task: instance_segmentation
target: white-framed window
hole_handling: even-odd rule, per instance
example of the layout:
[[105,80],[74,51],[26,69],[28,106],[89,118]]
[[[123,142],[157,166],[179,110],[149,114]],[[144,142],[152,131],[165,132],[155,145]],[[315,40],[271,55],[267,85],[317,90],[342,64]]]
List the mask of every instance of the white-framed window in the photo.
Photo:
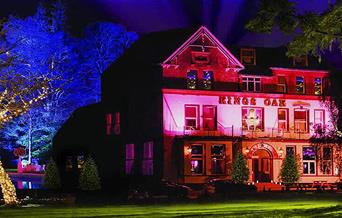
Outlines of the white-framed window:
[[309,118],[309,110],[305,109],[294,109],[294,122],[295,132],[301,133],[305,133],[308,132]]
[[325,111],[322,109],[315,109],[314,112],[314,125],[320,125],[322,129],[324,126],[324,121]]
[[148,141],[150,142],[145,142],[143,146],[143,153],[142,170],[142,175],[150,176],[153,175],[153,141]]
[[126,152],[125,157],[125,174],[128,175],[133,175],[134,173],[134,169],[135,155],[134,144],[126,144],[125,149]]
[[302,76],[297,76],[296,79],[296,93],[299,94],[304,94],[305,92],[305,84],[304,77]]
[[264,119],[263,114],[263,108],[258,108],[242,107],[242,128],[245,130],[263,130]]
[[261,78],[259,77],[242,77],[242,89],[243,91],[256,92],[260,92],[261,90]]
[[290,111],[286,108],[279,108],[278,111],[278,127],[279,131],[288,131],[289,127],[288,129],[289,124],[288,111]]
[[191,157],[190,162],[191,170],[191,174],[195,175],[199,175],[203,174],[204,166],[204,146],[201,144],[192,144],[191,147]]
[[211,174],[214,175],[225,174],[225,152],[226,150],[225,145],[219,144],[213,144],[215,145],[211,145]]
[[325,146],[327,147],[323,147],[322,152],[322,173],[325,175],[331,175],[332,173],[332,149],[333,148]]
[[203,129],[208,130],[216,130],[217,126],[217,123],[216,106],[210,105],[204,105],[203,108]]
[[303,154],[302,152],[303,160],[303,174],[308,175],[312,175],[316,174],[316,155],[315,151],[313,147],[303,147]]
[[199,129],[199,105],[185,105],[185,129],[188,130],[195,130]]

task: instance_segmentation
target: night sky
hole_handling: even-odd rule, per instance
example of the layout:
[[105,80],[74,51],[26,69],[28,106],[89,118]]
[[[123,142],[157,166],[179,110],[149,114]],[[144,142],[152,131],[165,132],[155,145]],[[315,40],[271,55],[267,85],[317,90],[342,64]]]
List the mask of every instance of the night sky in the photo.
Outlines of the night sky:
[[[68,17],[68,30],[77,35],[82,32],[85,26],[90,23],[101,20],[110,21],[123,24],[128,30],[136,32],[140,34],[177,28],[184,28],[205,25],[224,43],[244,45],[274,47],[283,45],[292,38],[277,31],[272,34],[259,34],[247,32],[244,28],[244,25],[256,12],[258,0],[65,0]],[[32,15],[37,7],[39,0],[2,0],[7,2],[1,5],[0,10],[1,17],[5,17],[11,14],[22,16]],[[328,0],[300,0],[297,6],[297,12],[302,13],[309,11],[319,12],[325,10],[328,6]]]

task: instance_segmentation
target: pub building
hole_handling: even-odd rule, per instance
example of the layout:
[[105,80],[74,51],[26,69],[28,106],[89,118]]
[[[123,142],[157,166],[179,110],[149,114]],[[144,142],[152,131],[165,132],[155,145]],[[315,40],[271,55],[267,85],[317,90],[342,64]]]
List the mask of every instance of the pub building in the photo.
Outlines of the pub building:
[[334,147],[323,147],[322,159],[318,159],[316,153],[309,140],[313,133],[313,127],[319,125],[325,128],[331,128],[329,109],[322,102],[322,95],[327,87],[329,74],[328,67],[311,56],[292,58],[285,57],[286,48],[264,48],[225,46],[205,27],[203,26],[193,32],[178,30],[150,34],[140,39],[102,76],[102,101],[98,104],[77,110],[54,138],[54,154],[63,173],[77,172],[80,159],[89,154],[93,156],[98,165],[102,181],[109,184],[121,178],[131,181],[142,181],[136,178],[155,179],[165,179],[169,181],[186,184],[203,184],[214,178],[231,179],[232,166],[236,153],[241,151],[247,160],[250,173],[249,182],[281,182],[279,177],[281,166],[286,155],[294,154],[298,158],[300,165],[300,183],[312,183],[317,180],[332,183],[340,181],[337,165],[333,159]]

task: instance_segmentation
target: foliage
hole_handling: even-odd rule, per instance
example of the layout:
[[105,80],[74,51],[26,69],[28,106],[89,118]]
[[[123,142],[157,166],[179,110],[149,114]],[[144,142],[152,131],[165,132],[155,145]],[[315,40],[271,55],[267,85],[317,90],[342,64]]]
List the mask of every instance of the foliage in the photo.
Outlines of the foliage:
[[50,189],[57,189],[61,188],[61,184],[60,177],[59,173],[58,168],[55,162],[51,157],[45,169],[44,182],[44,187]]
[[246,29],[256,32],[267,33],[271,33],[276,26],[282,31],[288,34],[291,33],[296,37],[288,45],[288,49],[287,56],[299,56],[307,54],[313,54],[319,57],[326,49],[330,49],[334,43],[338,43],[340,48],[342,49],[342,45],[340,42],[342,38],[342,1],[338,0],[334,5],[330,4],[330,6],[325,12],[320,14],[316,13],[308,12],[304,14],[297,14],[295,10],[296,4],[299,1],[285,0],[260,0],[259,9],[256,17],[249,21],[246,25]]
[[80,175],[79,180],[79,186],[81,190],[88,191],[97,190],[101,189],[100,178],[98,173],[97,166],[94,160],[90,157],[88,157],[83,165]]
[[246,182],[249,178],[249,173],[250,173],[248,168],[247,163],[245,158],[241,152],[239,152],[236,157],[233,163],[232,178],[233,182],[238,183],[242,183]]
[[300,177],[297,161],[294,155],[286,155],[285,160],[284,160],[281,168],[280,177],[283,183],[287,184],[291,184],[296,182],[298,181]]

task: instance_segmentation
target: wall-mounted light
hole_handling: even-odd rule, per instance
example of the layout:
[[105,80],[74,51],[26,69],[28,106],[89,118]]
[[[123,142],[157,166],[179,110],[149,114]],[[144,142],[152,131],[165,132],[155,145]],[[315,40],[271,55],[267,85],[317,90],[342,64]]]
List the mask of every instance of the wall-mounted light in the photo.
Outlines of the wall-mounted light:
[[185,155],[190,155],[192,151],[192,149],[190,145],[188,146],[186,146],[184,150],[185,151]]
[[279,155],[281,158],[284,152],[282,148],[280,146],[279,151]]
[[246,145],[245,152],[248,153],[249,153],[249,149]]

